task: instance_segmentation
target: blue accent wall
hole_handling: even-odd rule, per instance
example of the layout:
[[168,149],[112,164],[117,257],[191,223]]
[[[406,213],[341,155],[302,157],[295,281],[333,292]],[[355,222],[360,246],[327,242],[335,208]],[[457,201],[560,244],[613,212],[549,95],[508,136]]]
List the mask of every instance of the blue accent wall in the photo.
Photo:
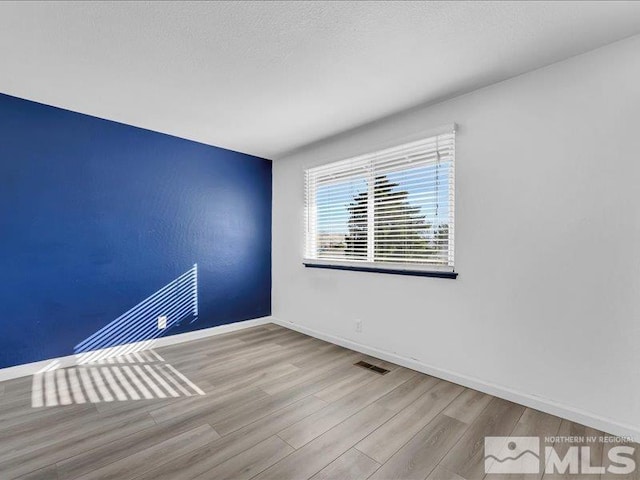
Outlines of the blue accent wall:
[[[271,161],[0,94],[0,368],[73,354],[74,347],[191,268],[198,264],[198,315],[172,325],[162,334],[170,335],[271,315]],[[145,322],[158,322],[155,314]]]

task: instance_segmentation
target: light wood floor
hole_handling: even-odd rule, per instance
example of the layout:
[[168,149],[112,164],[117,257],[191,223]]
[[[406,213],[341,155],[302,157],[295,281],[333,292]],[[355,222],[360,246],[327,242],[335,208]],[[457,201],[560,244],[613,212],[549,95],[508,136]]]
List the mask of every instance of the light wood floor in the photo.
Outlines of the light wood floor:
[[[156,350],[163,358],[207,394],[150,400],[130,400],[31,408],[32,379],[28,377],[0,383],[0,479],[27,478],[50,479],[219,479],[384,479],[475,480],[484,478],[484,436],[512,436],[603,435],[598,431],[314,339],[272,324]],[[391,370],[383,375],[352,365],[362,359]],[[602,444],[591,452],[594,465],[608,462]],[[488,475],[493,480],[516,478],[505,475]],[[601,475],[586,475],[595,480]],[[626,478],[619,475],[601,478]]]

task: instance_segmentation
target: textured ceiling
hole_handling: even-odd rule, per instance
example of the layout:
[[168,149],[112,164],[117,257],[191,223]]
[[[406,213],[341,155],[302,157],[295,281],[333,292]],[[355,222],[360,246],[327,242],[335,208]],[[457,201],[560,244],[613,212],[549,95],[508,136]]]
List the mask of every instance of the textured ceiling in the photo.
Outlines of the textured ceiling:
[[210,2],[124,2],[16,3],[0,2],[0,92],[269,158],[278,158],[292,149],[421,103],[448,98],[592,49],[640,32],[640,2]]

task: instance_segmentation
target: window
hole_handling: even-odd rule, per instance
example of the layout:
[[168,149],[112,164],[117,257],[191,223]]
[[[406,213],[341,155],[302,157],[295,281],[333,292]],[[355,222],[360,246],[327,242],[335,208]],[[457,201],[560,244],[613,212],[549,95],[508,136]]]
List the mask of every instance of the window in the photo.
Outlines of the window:
[[306,221],[306,241],[305,264],[334,266],[371,267],[382,269],[453,271],[454,263],[454,163],[455,133],[452,126],[448,132],[395,147],[310,169],[305,173],[306,195],[305,203]]

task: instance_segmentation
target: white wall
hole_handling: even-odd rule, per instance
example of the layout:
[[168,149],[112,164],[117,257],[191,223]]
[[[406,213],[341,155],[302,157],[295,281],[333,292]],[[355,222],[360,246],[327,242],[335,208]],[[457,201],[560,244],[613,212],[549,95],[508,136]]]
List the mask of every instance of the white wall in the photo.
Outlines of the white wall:
[[[619,434],[640,433],[640,124],[640,35],[434,106],[417,109],[318,144],[273,163],[273,317],[325,336],[338,337],[416,361],[427,371]],[[456,149],[456,280],[303,268],[302,262],[303,242],[303,169],[365,152],[406,136],[451,122],[459,124]],[[363,332],[356,334],[354,320],[363,319]]]

